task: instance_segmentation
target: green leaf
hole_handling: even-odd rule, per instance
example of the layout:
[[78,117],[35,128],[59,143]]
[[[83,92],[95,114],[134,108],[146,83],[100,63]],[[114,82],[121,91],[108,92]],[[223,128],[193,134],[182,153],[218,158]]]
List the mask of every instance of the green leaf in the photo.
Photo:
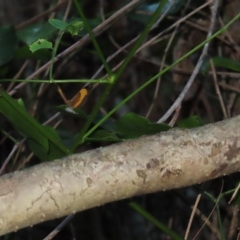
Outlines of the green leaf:
[[50,130],[51,127],[43,126],[39,123],[30,115],[26,111],[26,110],[15,101],[5,92],[0,88],[0,112],[6,117],[7,117],[12,124],[19,133],[28,140],[30,140],[30,147],[34,150],[36,155],[39,156],[39,152],[42,152],[42,155],[48,156],[48,160],[52,160],[63,157],[71,153],[61,142],[60,138],[54,130]]
[[50,160],[48,155],[46,151],[44,149],[39,143],[34,140],[30,139],[27,139],[27,143],[32,152],[42,161],[48,161]]
[[46,131],[51,134],[52,138],[53,136],[55,140],[59,142],[61,142],[61,138],[60,137],[55,129],[49,126],[45,126],[45,125],[41,127],[45,128],[45,132]]
[[[88,19],[88,23],[91,29],[94,29],[96,27],[102,22],[100,18],[96,18],[92,19]],[[80,32],[79,30],[78,35],[79,36],[81,37],[86,35],[87,33],[88,35],[88,32],[84,26],[84,22],[81,30],[80,28]],[[71,18],[67,21],[69,25],[73,22],[78,22],[82,23],[82,19],[80,18],[73,17]]]
[[50,19],[48,20],[51,25],[57,29],[64,31],[67,29],[68,25],[69,24],[61,20],[57,19]]
[[0,89],[0,111],[3,115],[9,119],[12,124],[20,134],[24,137],[32,139],[37,139],[36,141],[41,145],[46,152],[48,152],[49,148],[48,140],[41,133],[41,132],[38,127],[30,127],[35,124],[34,123],[31,118],[24,118],[21,116],[28,115],[25,109],[4,92],[2,91],[4,90]]
[[[222,57],[213,57],[212,60],[215,67],[223,67],[223,68],[235,71],[240,72],[240,62],[230,59]],[[204,64],[201,69],[201,71],[204,75],[209,70],[210,66],[210,60],[206,60]]]
[[97,130],[86,139],[86,141],[97,141],[95,142],[104,141],[112,141],[116,142],[123,141],[117,137],[114,133],[110,133],[110,132],[106,130],[100,129],[101,130]]
[[[48,153],[45,151],[44,150],[40,144],[34,140],[30,139],[27,139],[27,142],[29,147],[34,154],[42,161],[49,161],[62,158],[63,156],[61,152],[57,151],[54,150],[54,146],[52,142],[49,142],[49,149]],[[53,130],[55,129],[50,128]]]
[[[81,109],[71,109],[65,105],[60,105],[62,106],[58,106],[57,109],[62,112],[75,115],[77,117],[87,120],[89,119],[89,116]],[[114,121],[110,119],[107,119],[101,126],[101,128],[105,129],[110,132],[115,133],[115,130]],[[91,123],[95,124],[105,116],[100,112],[99,112]]]
[[200,118],[197,116],[192,116],[186,119],[180,120],[177,124],[178,127],[183,128],[192,128],[199,127],[204,125]]
[[34,52],[39,50],[42,49],[53,49],[52,44],[52,43],[44,39],[38,39],[38,40],[31,44],[29,46],[30,51],[34,53]]
[[[102,123],[100,127],[110,132],[115,134],[116,132],[115,126],[115,122],[110,118],[108,119],[103,123]],[[93,121],[94,124],[98,123],[98,122],[106,115],[101,113],[101,112],[98,112],[95,117]]]
[[228,69],[231,70],[235,71],[240,72],[240,62],[238,61],[237,61],[230,59],[222,57],[214,57],[213,60],[214,65],[218,67],[223,67]]
[[20,30],[19,30],[17,34],[19,39],[28,45],[31,44],[39,39],[44,38],[46,38],[45,39],[50,37],[55,33],[57,32],[57,29],[47,22],[38,22],[40,23],[33,24],[26,27]]
[[69,23],[63,21],[58,19],[49,19],[49,23],[54,27],[57,29],[64,31],[66,31],[66,30],[72,35],[78,35],[78,33],[82,30],[84,25],[82,21],[80,21],[76,20]]
[[0,66],[1,66],[8,62],[13,58],[15,50],[17,46],[18,42],[17,36],[14,28],[12,27],[1,27],[0,30]]
[[79,21],[75,21],[71,22],[67,27],[68,32],[69,31],[71,35],[78,35],[78,33],[82,30],[84,25],[83,22]]
[[160,132],[169,130],[170,128],[169,126],[165,124],[161,124],[151,123],[149,120],[134,113],[127,113],[126,115],[121,118],[121,119],[114,123],[115,127],[116,130],[118,134],[126,138],[136,138],[144,135],[148,135],[158,133]]

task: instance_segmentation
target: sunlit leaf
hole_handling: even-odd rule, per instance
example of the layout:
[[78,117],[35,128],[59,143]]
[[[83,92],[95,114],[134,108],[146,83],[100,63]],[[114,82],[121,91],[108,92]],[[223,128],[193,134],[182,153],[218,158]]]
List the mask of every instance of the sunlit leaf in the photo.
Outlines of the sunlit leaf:
[[52,43],[44,39],[39,39],[30,45],[29,46],[30,52],[31,50],[34,54],[34,52],[39,50],[42,49],[53,49],[52,44]]
[[82,30],[84,25],[83,22],[79,21],[75,21],[71,22],[67,27],[68,32],[69,31],[71,35],[78,35],[78,33]]

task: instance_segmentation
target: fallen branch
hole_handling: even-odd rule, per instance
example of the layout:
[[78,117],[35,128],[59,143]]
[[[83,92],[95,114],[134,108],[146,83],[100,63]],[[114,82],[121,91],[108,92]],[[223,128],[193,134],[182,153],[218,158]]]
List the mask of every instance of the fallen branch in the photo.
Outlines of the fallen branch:
[[233,173],[240,170],[240,123],[240,116],[232,119],[190,130],[176,129],[167,132],[132,140],[82,153],[51,162],[40,164],[25,170],[4,175],[0,179],[0,235],[48,220],[60,217],[97,206],[110,202],[152,192],[167,190],[197,184],[221,176]]

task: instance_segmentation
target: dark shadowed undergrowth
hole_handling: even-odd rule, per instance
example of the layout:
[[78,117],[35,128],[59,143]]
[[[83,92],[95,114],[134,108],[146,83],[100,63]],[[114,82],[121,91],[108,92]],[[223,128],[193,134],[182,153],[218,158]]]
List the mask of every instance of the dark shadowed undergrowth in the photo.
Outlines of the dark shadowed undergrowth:
[[[51,161],[76,152],[80,152],[142,136],[168,130],[173,127],[192,128],[215,122],[238,115],[240,107],[239,91],[240,81],[239,46],[240,40],[238,15],[240,10],[240,1],[221,1],[215,13],[210,2],[181,0],[175,1],[133,1],[88,0],[82,1],[72,0],[52,1],[46,0],[22,1],[13,0],[0,2],[0,75],[1,87],[0,91],[1,133],[1,174],[8,173],[32,166],[44,161]],[[238,184],[238,173],[227,177],[184,189],[157,193],[113,203],[76,214],[74,218],[66,224],[54,239],[140,239],[238,239],[238,195],[228,204],[234,191]],[[3,236],[2,239],[44,239],[63,219],[47,222]],[[195,79],[170,114],[165,114],[178,98],[191,78]],[[207,52],[203,56],[202,51],[209,41]],[[190,222],[191,213],[194,217]],[[194,203],[197,208],[193,211]]]

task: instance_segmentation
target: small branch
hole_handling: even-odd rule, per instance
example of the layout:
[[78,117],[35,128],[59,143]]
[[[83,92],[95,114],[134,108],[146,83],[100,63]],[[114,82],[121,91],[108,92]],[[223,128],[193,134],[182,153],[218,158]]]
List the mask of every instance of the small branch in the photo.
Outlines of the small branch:
[[110,202],[148,193],[183,187],[201,183],[217,177],[226,175],[240,170],[240,132],[235,130],[240,128],[240,115],[238,117],[202,127],[189,130],[183,129],[175,129],[151,136],[147,136],[117,144],[69,156],[63,159],[37,165],[24,170],[0,176],[0,235],[42,222],[78,212]]

